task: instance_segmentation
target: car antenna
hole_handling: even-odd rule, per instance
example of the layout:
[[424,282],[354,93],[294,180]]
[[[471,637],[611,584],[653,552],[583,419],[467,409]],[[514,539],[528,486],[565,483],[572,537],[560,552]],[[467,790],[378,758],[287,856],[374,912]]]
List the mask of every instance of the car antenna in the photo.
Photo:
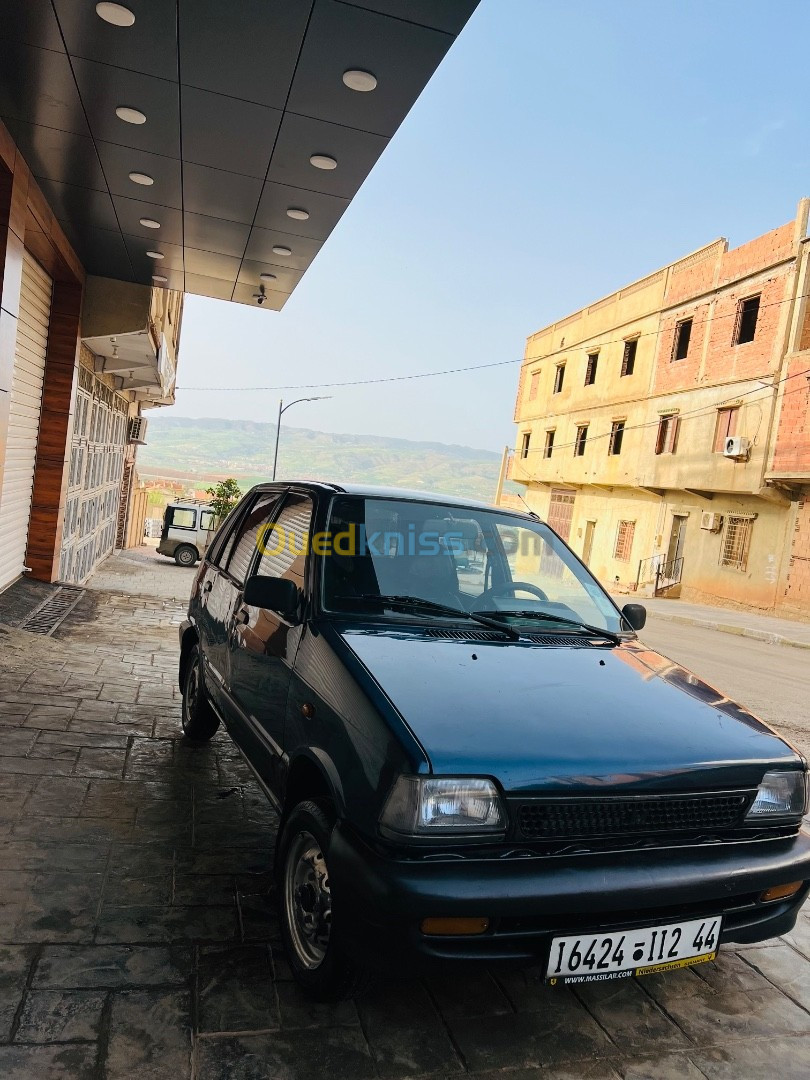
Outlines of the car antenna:
[[543,521],[540,517],[529,505],[521,493],[517,493],[518,497],[524,505],[529,516],[538,521]]

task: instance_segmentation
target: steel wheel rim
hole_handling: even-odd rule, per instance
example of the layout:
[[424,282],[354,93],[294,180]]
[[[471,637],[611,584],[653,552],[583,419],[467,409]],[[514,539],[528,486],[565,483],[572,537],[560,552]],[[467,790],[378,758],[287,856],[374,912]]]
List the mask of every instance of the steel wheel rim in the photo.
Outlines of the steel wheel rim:
[[294,838],[286,859],[284,897],[286,918],[293,948],[299,962],[309,970],[317,969],[324,961],[328,948],[331,929],[332,902],[327,865],[319,843],[308,831],[301,831]]
[[192,553],[188,550],[184,550],[180,552],[179,559],[182,565],[191,565],[193,561]]

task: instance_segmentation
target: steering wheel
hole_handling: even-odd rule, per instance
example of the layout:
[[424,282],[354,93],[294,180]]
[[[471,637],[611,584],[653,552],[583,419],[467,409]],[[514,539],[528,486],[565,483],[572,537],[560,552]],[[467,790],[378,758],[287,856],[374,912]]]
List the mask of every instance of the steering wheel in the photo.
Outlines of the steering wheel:
[[531,583],[519,581],[513,581],[506,583],[502,583],[485,590],[478,598],[477,603],[480,603],[502,595],[513,594],[519,591],[525,591],[534,595],[539,599],[547,602],[548,598],[544,591]]

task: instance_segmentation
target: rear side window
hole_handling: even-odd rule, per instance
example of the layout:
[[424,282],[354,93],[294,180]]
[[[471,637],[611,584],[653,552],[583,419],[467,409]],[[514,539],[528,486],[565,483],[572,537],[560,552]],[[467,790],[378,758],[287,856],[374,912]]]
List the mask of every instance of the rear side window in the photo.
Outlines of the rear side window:
[[240,584],[244,584],[245,577],[255,551],[261,526],[266,523],[280,497],[278,493],[264,493],[259,496],[241,522],[228,539],[219,559],[219,566],[224,569]]
[[267,531],[262,544],[263,551],[256,571],[259,575],[293,580],[299,587],[303,587],[306,557],[308,551],[313,507],[311,499],[304,495],[290,494],[271,530]]
[[169,519],[169,524],[171,527],[192,529],[196,529],[196,524],[197,514],[195,510],[191,509],[175,507],[170,507],[167,512]]
[[204,531],[212,531],[215,525],[215,515],[209,511],[201,511],[200,518],[200,529]]

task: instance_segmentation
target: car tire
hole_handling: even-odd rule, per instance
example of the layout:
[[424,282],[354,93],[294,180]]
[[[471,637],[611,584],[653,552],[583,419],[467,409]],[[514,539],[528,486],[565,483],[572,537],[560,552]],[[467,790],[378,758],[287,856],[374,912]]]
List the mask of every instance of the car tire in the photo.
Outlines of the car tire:
[[176,549],[174,556],[176,564],[183,567],[193,567],[198,560],[198,554],[195,548],[190,545],[184,544]]
[[204,743],[209,741],[217,731],[220,722],[208,699],[204,684],[200,646],[196,643],[191,649],[187,659],[182,698],[181,722],[184,735],[190,740],[196,743]]
[[368,972],[353,961],[341,947],[339,906],[337,919],[333,919],[332,897],[326,860],[334,822],[321,805],[309,800],[297,804],[286,818],[277,848],[277,889],[281,918],[281,935],[287,959],[295,979],[312,999],[320,1001],[340,1001],[362,990],[369,982]]

